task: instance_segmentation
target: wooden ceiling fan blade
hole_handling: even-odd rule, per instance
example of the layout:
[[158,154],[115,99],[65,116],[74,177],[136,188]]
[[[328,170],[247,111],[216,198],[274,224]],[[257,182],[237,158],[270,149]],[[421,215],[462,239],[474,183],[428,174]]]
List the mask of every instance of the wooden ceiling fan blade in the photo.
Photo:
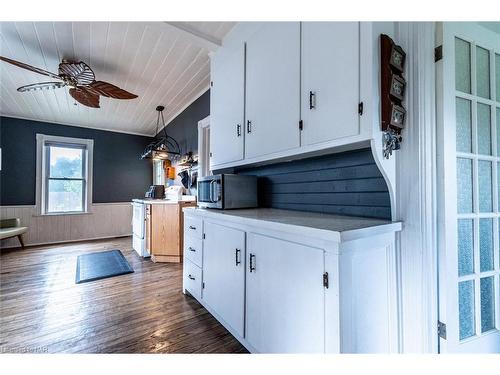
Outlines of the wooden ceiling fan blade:
[[93,108],[100,108],[99,103],[99,95],[97,95],[81,87],[76,87],[78,88],[71,88],[69,91],[70,94],[75,100],[84,105]]
[[62,76],[66,76],[73,77],[77,81],[78,85],[82,86],[86,86],[91,84],[95,79],[94,73],[90,67],[86,63],[82,62],[71,62],[62,60],[64,61],[59,64],[59,74]]
[[61,88],[67,85],[63,82],[41,82],[43,83],[38,83],[22,86],[17,89],[17,91],[22,92],[34,91],[38,90],[51,89]]
[[138,97],[138,96],[120,88],[107,82],[101,81],[95,81],[90,84],[88,88],[93,91],[103,96],[118,99],[133,99]]
[[58,75],[39,68],[14,60],[8,58],[3,56],[0,56],[0,60],[30,71],[57,79],[61,79]]

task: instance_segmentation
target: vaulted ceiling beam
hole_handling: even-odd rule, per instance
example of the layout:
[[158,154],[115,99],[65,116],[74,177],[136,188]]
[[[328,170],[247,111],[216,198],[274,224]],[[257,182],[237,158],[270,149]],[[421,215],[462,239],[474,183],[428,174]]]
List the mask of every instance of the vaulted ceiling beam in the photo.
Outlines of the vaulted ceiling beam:
[[205,48],[212,52],[217,50],[222,44],[221,40],[218,39],[195,28],[186,22],[164,22],[163,24],[182,33],[189,38],[195,43],[201,47]]

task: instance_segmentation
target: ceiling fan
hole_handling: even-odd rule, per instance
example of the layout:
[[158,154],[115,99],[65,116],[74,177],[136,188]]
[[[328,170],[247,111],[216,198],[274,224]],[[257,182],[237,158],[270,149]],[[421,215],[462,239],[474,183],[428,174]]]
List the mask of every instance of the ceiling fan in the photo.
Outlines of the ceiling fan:
[[64,60],[59,64],[58,74],[52,73],[15,60],[0,56],[0,60],[36,73],[60,80],[63,82],[44,82],[27,85],[18,88],[17,91],[23,92],[46,89],[54,89],[69,86],[69,93],[75,100],[84,105],[93,108],[100,108],[99,103],[100,95],[111,98],[118,99],[134,99],[138,96],[107,82],[101,81],[96,81],[94,73],[90,67],[84,62],[75,62]]

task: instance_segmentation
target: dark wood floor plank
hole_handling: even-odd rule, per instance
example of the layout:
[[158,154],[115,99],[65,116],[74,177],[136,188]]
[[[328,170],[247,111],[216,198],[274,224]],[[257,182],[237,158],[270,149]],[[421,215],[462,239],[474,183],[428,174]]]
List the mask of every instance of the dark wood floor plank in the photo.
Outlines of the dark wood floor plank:
[[[158,264],[141,258],[131,249],[131,237],[115,239],[17,249],[0,249],[0,346],[4,349],[19,347],[45,347],[49,353],[247,353],[246,349],[194,299],[182,293],[182,264]],[[119,248],[133,268],[134,273],[83,284],[75,284],[76,260],[78,255]]]

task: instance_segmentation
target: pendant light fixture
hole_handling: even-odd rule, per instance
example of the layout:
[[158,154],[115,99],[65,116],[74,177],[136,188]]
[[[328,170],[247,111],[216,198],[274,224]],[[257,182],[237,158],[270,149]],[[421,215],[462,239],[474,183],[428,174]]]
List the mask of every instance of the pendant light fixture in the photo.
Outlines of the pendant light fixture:
[[158,113],[156,125],[156,130],[155,135],[158,135],[158,129],[160,125],[160,119],[161,121],[161,125],[163,128],[163,134],[159,135],[159,139],[156,139],[147,146],[146,147],[141,156],[141,159],[146,159],[165,160],[177,156],[181,156],[180,148],[178,142],[172,137],[168,135],[166,129],[163,114],[164,106],[157,106],[156,109]]

